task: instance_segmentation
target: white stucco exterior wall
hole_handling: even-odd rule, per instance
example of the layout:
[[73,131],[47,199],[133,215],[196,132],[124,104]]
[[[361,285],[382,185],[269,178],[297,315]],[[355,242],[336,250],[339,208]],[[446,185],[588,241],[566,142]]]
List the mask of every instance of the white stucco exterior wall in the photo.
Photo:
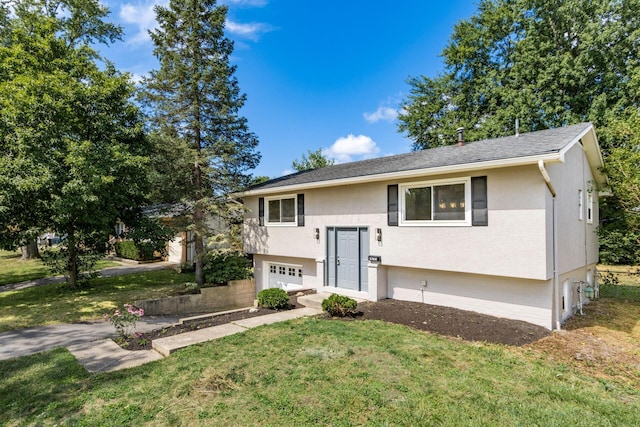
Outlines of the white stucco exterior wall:
[[[268,264],[275,263],[302,265],[304,285],[321,291],[331,291],[372,300],[386,297],[442,305],[525,321],[549,328],[554,328],[554,300],[558,301],[561,289],[553,296],[553,199],[536,164],[528,166],[498,168],[466,175],[439,175],[410,180],[389,181],[330,187],[301,191],[305,198],[305,226],[258,226],[258,196],[247,196],[244,201],[248,210],[244,226],[245,251],[255,254],[256,291],[269,287]],[[589,184],[593,178],[580,144],[576,145],[565,153],[564,163],[550,163],[546,165],[556,190],[559,280],[586,280],[587,273],[597,261],[597,242],[598,206],[597,191]],[[487,175],[488,226],[387,226],[387,185],[465,177]],[[368,272],[381,286],[373,289],[371,279],[366,293],[324,287],[327,227],[349,227],[369,227],[369,254],[381,256],[381,263],[375,271]],[[593,189],[593,223],[587,223],[587,191]],[[578,220],[577,189],[583,189],[583,220]],[[382,241],[376,241],[376,228],[382,231]],[[315,238],[317,228],[320,239]]]
[[[399,182],[385,182],[318,189],[305,191],[305,226],[258,226],[258,197],[246,197],[245,202],[249,210],[244,227],[245,250],[249,253],[286,257],[324,259],[326,255],[326,227],[358,226],[369,227],[370,254],[381,256],[383,265],[489,275],[545,280],[552,276],[548,267],[546,229],[546,187],[536,167],[498,169],[487,172],[488,190],[489,225],[485,227],[473,226],[387,226],[387,185]],[[374,230],[378,228],[382,229],[382,242],[376,242]],[[320,230],[320,240],[315,239],[315,228]],[[438,176],[427,179],[440,179],[448,177]]]
[[[464,274],[456,274],[440,271],[399,268],[391,267],[388,276],[388,297],[396,299],[451,307],[501,317],[524,321],[552,329],[552,285],[551,280],[538,281],[482,275]],[[426,287],[421,286],[426,280]]]

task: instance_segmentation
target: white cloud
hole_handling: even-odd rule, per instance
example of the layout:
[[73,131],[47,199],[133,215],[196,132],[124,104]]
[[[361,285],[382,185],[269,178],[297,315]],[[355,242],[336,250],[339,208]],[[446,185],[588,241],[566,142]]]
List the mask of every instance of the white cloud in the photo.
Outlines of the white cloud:
[[150,37],[148,31],[155,28],[157,24],[155,17],[154,7],[157,5],[166,6],[168,5],[168,0],[154,0],[136,4],[128,3],[121,5],[119,15],[119,16],[123,23],[137,25],[138,31],[130,40],[131,43],[144,43],[150,40]]
[[369,123],[375,123],[382,120],[388,121],[392,121],[396,119],[398,115],[398,111],[395,109],[389,107],[385,107],[381,106],[375,112],[371,113],[366,113],[368,112],[363,113],[365,120]]
[[225,25],[225,29],[230,33],[250,40],[257,41],[262,34],[268,32],[272,31],[272,27],[270,25],[262,23],[240,23],[227,19]]
[[281,176],[284,176],[289,175],[293,173],[294,173],[294,171],[290,169],[284,169],[286,170],[282,171]]
[[[125,3],[120,6],[119,16],[123,23],[128,24],[132,24],[138,28],[138,32],[131,37],[129,43],[145,43],[150,41],[150,37],[147,31],[155,29],[157,25],[154,8],[157,4],[167,8],[170,0],[146,0],[146,1],[135,3]],[[225,26],[226,30],[230,33],[250,40],[257,41],[262,34],[273,30],[270,25],[262,23],[240,23],[227,19]],[[226,3],[239,6],[264,6],[267,2],[263,0],[228,0]]]
[[339,138],[327,149],[323,149],[323,154],[333,159],[338,163],[345,163],[353,160],[353,156],[359,156],[362,158],[371,158],[376,156],[381,151],[377,145],[370,137],[363,135],[356,136],[350,133],[348,136]]

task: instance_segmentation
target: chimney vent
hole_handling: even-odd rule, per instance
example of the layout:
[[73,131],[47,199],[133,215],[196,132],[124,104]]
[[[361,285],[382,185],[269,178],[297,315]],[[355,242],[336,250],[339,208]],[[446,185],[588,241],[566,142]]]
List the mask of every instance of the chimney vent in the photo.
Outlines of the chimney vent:
[[457,145],[459,146],[463,146],[464,144],[464,129],[465,128],[461,127],[457,129],[458,141]]

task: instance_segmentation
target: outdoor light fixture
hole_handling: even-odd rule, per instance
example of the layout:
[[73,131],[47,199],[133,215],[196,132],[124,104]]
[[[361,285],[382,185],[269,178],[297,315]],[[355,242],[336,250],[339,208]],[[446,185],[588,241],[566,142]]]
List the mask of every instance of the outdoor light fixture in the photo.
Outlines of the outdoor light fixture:
[[314,236],[316,240],[319,240],[320,238],[320,232],[319,228],[315,228],[315,231]]
[[376,228],[376,241],[381,242],[382,240],[382,233],[381,228]]

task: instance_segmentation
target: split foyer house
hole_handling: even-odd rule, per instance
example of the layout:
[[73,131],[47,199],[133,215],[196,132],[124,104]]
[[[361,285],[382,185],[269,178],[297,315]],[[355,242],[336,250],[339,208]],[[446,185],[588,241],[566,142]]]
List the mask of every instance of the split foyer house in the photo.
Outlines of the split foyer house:
[[530,322],[552,329],[573,314],[586,286],[595,286],[598,253],[597,231],[599,198],[608,192],[608,181],[601,171],[603,162],[593,124],[585,123],[571,126],[331,166],[278,178],[247,189],[241,195],[248,210],[243,228],[245,251],[254,255],[256,291],[272,287],[291,289],[310,288],[374,301],[389,298],[441,305]]

